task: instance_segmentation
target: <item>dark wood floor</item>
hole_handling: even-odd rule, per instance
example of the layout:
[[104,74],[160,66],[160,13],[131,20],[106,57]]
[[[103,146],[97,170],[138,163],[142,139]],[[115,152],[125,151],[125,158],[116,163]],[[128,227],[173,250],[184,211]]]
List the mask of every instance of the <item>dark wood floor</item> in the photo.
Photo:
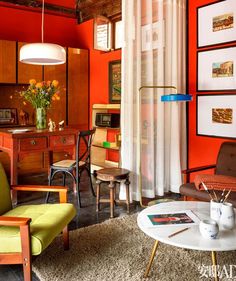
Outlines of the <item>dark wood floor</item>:
[[[82,208],[78,208],[77,197],[74,193],[72,189],[72,183],[68,178],[67,184],[70,188],[68,195],[68,201],[76,206],[77,210],[77,214],[71,223],[70,222],[69,229],[71,230],[95,224],[100,223],[108,219],[109,219],[110,213],[109,204],[102,204],[100,213],[96,213],[96,207],[95,198],[88,187],[88,178],[86,174],[84,174],[81,180],[81,198]],[[0,281],[23,281],[22,265],[16,265],[6,266],[0,265]],[[20,197],[18,197],[18,204],[37,204],[44,203],[45,198],[45,194],[41,193],[32,193],[34,194],[29,193],[22,193]],[[47,174],[44,173],[27,177],[19,177],[19,184],[47,184]],[[127,215],[126,210],[126,204],[120,204],[115,207],[115,217]],[[141,209],[138,203],[133,203],[130,208],[130,215],[141,210]],[[105,184],[101,189],[101,197],[109,196],[109,192]],[[53,194],[50,198],[49,202],[58,202],[58,196]],[[167,197],[177,198],[178,196],[174,194],[170,194]],[[36,277],[33,273],[33,281],[41,281]],[[60,184],[59,178],[55,182],[55,184]]]

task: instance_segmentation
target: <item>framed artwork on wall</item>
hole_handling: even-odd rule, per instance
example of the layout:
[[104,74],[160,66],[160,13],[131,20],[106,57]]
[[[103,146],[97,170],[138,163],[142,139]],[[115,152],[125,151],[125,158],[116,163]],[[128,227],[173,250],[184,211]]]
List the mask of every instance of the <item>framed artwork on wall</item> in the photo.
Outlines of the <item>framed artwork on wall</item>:
[[209,94],[204,95],[197,95],[197,135],[214,137],[231,138],[236,138],[236,95],[232,94]]
[[215,91],[236,90],[236,75],[235,71],[236,61],[236,47],[222,47],[224,48],[213,49],[205,51],[198,51],[197,60],[197,91]]
[[164,41],[165,43],[164,36],[164,20],[162,21],[158,21],[151,24],[143,25],[141,31],[142,47],[142,52],[144,51],[148,51],[160,48],[160,47],[164,47]]
[[199,48],[209,46],[216,45],[224,43],[235,42],[236,40],[236,0],[224,0],[216,3],[213,3],[199,7],[198,6],[197,13],[197,47]]
[[121,61],[119,60],[115,61],[113,61],[109,62],[109,102],[112,103],[120,103],[121,101]]
[[0,108],[0,125],[17,125],[18,123],[17,113],[17,109],[15,108]]
[[96,16],[94,20],[94,49],[96,50],[105,51],[109,51],[111,47],[111,23],[109,19],[103,16]]

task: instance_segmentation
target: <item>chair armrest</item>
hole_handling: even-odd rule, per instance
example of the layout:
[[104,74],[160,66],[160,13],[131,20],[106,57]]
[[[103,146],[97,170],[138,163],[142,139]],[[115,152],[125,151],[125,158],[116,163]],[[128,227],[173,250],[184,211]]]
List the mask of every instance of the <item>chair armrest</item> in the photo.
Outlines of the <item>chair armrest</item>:
[[5,226],[22,226],[30,224],[31,220],[31,218],[15,217],[0,216],[0,225]]
[[11,185],[11,190],[16,191],[28,191],[53,192],[59,192],[59,195],[60,203],[66,203],[67,201],[67,194],[68,188],[64,186],[55,186],[37,185]]
[[183,174],[190,174],[194,172],[205,170],[215,168],[216,166],[216,164],[213,164],[209,165],[196,167],[189,169],[187,169],[182,171]]
[[182,170],[182,175],[184,175],[184,182],[185,184],[189,182],[190,182],[190,174],[196,172],[210,169],[215,168],[216,168],[216,164],[212,164],[210,165],[195,167],[190,169]]

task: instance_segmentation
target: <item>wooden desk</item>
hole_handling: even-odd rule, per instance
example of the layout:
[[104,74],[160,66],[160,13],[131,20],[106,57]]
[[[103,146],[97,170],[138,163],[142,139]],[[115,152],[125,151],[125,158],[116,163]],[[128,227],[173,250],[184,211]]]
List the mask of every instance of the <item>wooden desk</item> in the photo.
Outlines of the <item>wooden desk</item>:
[[20,157],[29,154],[33,152],[48,152],[49,160],[49,166],[53,160],[53,152],[62,151],[69,152],[75,160],[76,144],[76,139],[79,131],[79,127],[67,127],[62,130],[56,130],[51,132],[47,130],[37,130],[33,127],[34,128],[27,128],[30,130],[26,132],[12,132],[13,128],[8,128],[0,129],[0,150],[1,150],[9,154],[10,160],[11,184],[17,184],[18,172],[17,168]]

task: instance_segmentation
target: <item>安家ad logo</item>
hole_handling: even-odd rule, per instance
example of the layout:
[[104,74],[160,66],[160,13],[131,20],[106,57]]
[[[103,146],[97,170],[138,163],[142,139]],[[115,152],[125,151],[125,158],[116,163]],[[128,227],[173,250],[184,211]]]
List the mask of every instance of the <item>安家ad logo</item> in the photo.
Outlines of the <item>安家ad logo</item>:
[[215,265],[217,266],[211,265],[207,265],[201,264],[203,265],[198,266],[198,270],[200,275],[200,279],[207,278],[214,278],[216,275],[220,278],[228,279],[232,280],[236,280],[236,265]]

